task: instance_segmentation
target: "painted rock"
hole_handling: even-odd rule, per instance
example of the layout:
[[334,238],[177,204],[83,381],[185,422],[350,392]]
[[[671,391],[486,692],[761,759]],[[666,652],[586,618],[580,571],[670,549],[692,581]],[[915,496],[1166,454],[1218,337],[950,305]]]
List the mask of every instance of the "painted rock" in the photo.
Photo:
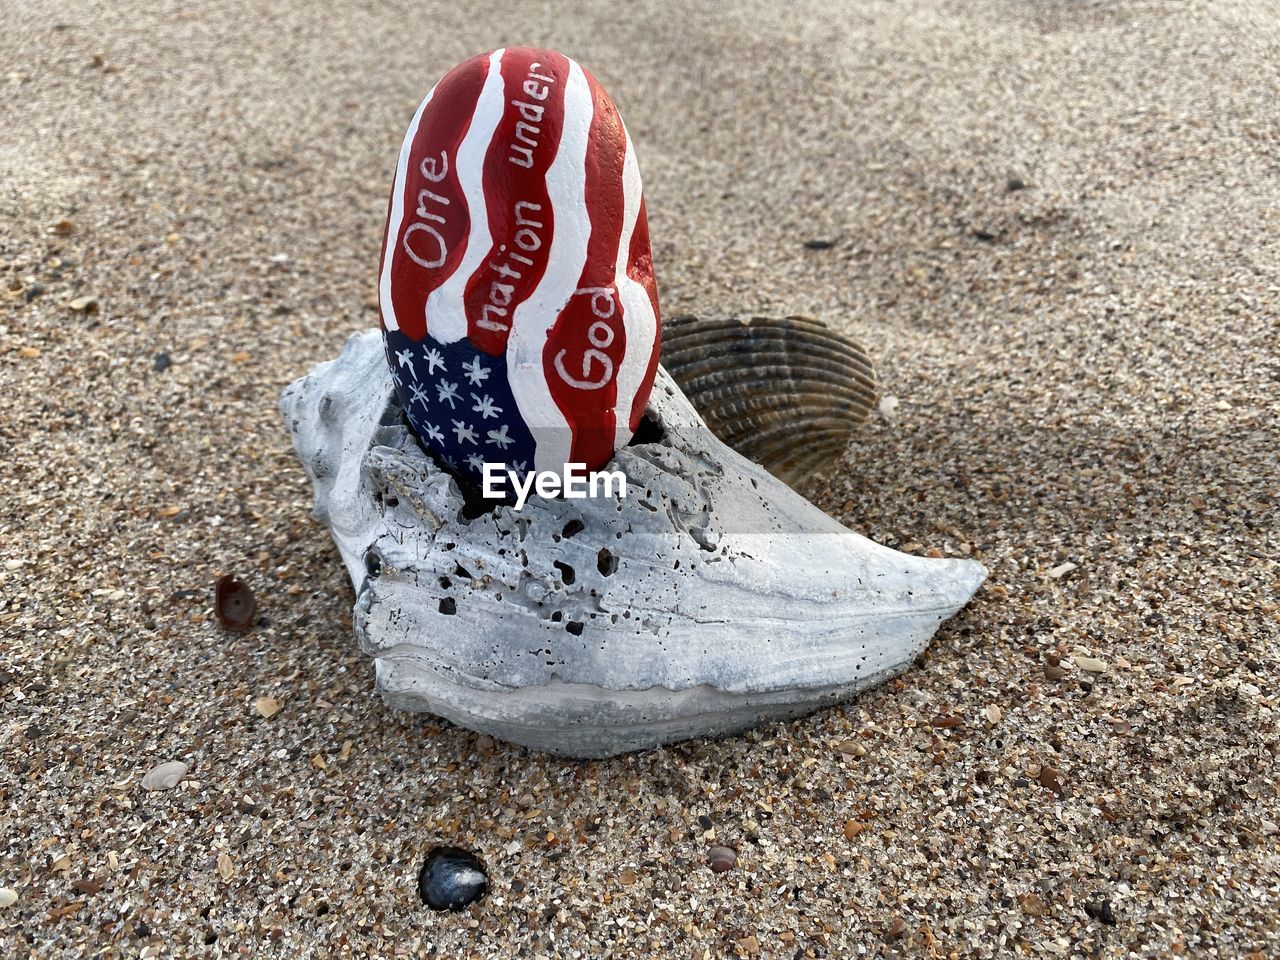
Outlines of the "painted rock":
[[615,104],[591,74],[559,52],[511,47],[475,57],[449,71],[421,103],[406,133],[392,188],[379,277],[379,299],[386,354],[403,408],[418,437],[453,470],[479,484],[486,461],[516,471],[555,470],[576,462],[591,470],[605,465],[637,428],[654,381],[659,345],[659,311],[640,175],[634,151]]

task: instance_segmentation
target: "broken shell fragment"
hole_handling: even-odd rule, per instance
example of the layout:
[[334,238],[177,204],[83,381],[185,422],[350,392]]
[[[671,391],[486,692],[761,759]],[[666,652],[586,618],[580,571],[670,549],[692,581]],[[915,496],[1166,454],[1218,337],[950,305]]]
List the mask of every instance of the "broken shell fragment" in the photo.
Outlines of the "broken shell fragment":
[[186,775],[189,769],[187,764],[182,761],[168,761],[151,768],[143,777],[141,783],[142,787],[149,791],[167,790],[177,786]]
[[943,621],[965,605],[987,574],[974,560],[917,558],[883,547],[846,529],[760,467],[716,439],[670,376],[660,367],[639,434],[645,439],[620,449],[610,466],[627,477],[627,494],[576,499],[530,498],[522,510],[491,502],[478,514],[410,431],[383,356],[378,331],[352,336],[341,355],[285,389],[280,402],[298,454],[315,487],[317,517],[327,524],[358,592],[352,622],[361,648],[375,660],[378,690],[395,706],[434,713],[474,730],[538,749],[580,757],[601,757],[691,737],[734,733],[770,718],[794,717],[840,702],[905,670]]
[[711,870],[715,873],[723,873],[733,868],[737,862],[737,852],[733,848],[721,845],[711,846],[708,852],[707,862]]
[[759,463],[773,475],[793,485],[837,463],[845,451],[854,428],[865,421],[876,403],[877,387],[874,367],[865,349],[815,320],[801,317],[706,320],[688,315],[667,320],[663,336],[663,365],[717,437],[744,456]]
[[419,873],[419,891],[422,901],[432,909],[439,911],[458,911],[482,898],[488,890],[488,880],[486,868],[481,860],[466,850],[450,846],[443,846],[432,849]]
[[252,591],[245,583],[232,575],[225,575],[216,582],[214,613],[220,624],[226,629],[234,631],[242,631],[248,628],[254,621],[257,609],[256,600]]

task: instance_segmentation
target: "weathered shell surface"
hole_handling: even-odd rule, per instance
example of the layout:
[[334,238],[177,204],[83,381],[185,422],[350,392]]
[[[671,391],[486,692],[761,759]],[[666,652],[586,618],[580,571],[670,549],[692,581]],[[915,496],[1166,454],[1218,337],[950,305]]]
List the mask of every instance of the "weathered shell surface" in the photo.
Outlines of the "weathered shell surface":
[[736,451],[762,465],[775,476],[792,485],[839,461],[855,427],[865,420],[875,405],[877,388],[873,364],[864,348],[815,320],[799,317],[707,320],[684,315],[666,321],[661,361],[715,434]]
[[673,380],[659,367],[640,441],[619,450],[613,465],[625,474],[630,492],[625,497],[531,498],[521,512],[503,503],[477,515],[469,510],[456,481],[423,450],[407,426],[375,333],[352,336],[342,355],[287,388],[280,401],[299,456],[315,485],[317,515],[328,524],[357,592],[352,624],[361,648],[376,660],[378,688],[393,705],[432,712],[473,729],[539,749],[596,758],[693,736],[730,733],[769,718],[797,716],[843,700],[906,669],[943,621],[964,606],[987,574],[976,561],[909,557],[851,532],[713,436]]

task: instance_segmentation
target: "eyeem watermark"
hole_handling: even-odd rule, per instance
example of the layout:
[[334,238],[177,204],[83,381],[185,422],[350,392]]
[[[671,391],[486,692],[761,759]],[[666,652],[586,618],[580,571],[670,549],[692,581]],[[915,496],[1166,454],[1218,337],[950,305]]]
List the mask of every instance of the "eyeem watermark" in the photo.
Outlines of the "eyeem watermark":
[[568,499],[584,499],[590,497],[626,498],[628,489],[626,475],[621,471],[593,471],[587,474],[584,463],[566,463],[561,471],[528,471],[522,480],[517,473],[498,463],[486,462],[483,466],[483,497],[493,499],[507,499],[508,489],[514,491],[516,499],[514,509],[520,512],[532,491],[542,498],[552,498],[561,495]]

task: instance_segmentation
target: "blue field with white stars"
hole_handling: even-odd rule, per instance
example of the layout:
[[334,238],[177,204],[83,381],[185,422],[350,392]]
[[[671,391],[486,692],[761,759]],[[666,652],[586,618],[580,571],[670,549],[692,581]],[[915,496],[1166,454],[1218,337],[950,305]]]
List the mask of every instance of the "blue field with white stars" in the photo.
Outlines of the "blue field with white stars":
[[421,341],[414,341],[399,331],[384,331],[384,347],[399,397],[410,424],[422,443],[453,471],[481,487],[485,462],[497,463],[523,476],[534,463],[534,441],[517,408],[508,383],[504,357],[492,357],[474,348],[466,338],[445,346],[428,335]]

